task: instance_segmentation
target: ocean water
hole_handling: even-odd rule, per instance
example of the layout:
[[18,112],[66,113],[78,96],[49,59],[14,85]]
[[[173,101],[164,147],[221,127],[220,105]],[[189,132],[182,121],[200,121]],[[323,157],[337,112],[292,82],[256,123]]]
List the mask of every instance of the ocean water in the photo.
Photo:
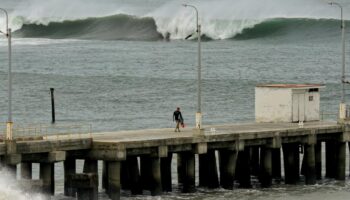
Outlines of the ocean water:
[[[195,31],[195,19],[194,10],[182,7],[181,1],[147,0],[135,0],[129,1],[119,0],[87,1],[2,0],[0,6],[9,10],[10,26],[14,31],[13,46],[13,118],[15,125],[31,126],[36,123],[50,126],[51,116],[50,87],[55,88],[56,118],[58,124],[91,124],[93,132],[175,127],[172,121],[172,113],[176,107],[180,107],[188,127],[194,125],[197,97],[197,49],[196,34],[188,40],[183,39]],[[226,0],[210,1],[209,0],[186,2],[197,6],[200,12],[200,21],[203,33],[202,54],[202,96],[203,124],[208,125],[212,124],[254,121],[254,88],[257,83],[324,83],[327,87],[321,91],[321,110],[325,119],[336,120],[335,116],[340,99],[341,47],[339,8],[330,6],[326,2],[319,0],[269,0],[265,1],[251,0],[240,1]],[[175,192],[159,197],[142,196],[132,197],[125,193],[122,199],[194,199],[198,200],[251,199],[274,199],[278,200],[307,199],[349,199],[349,180],[344,183],[330,180],[324,180],[313,186],[298,186],[275,185],[269,189],[260,189],[257,183],[256,188],[249,190],[236,189],[232,191],[222,190],[200,190],[193,194],[182,194]],[[5,36],[0,36],[0,108],[0,122],[7,122],[7,45]],[[12,188],[5,187],[7,180],[1,174],[0,183],[0,199],[7,194],[6,199],[17,199],[25,194],[14,184]],[[56,199],[65,199],[62,195],[61,163],[57,163],[57,177]],[[349,37],[346,37],[346,64],[349,65]],[[5,20],[0,14],[0,30],[4,32]],[[343,0],[345,10],[350,10],[348,2]],[[345,12],[345,19],[350,20],[349,12]],[[27,198],[39,199],[42,197],[32,195]],[[350,98],[348,87],[346,97],[347,103]],[[36,165],[34,176],[38,176]]]

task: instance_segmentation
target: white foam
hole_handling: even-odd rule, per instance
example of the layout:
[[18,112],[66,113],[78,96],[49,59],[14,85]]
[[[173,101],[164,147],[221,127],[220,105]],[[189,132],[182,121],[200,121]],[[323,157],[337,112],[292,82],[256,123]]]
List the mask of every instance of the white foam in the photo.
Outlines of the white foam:
[[9,171],[4,168],[0,171],[0,200],[42,200],[46,199],[42,195],[38,194],[27,193],[21,190],[18,185],[16,180],[11,176]]

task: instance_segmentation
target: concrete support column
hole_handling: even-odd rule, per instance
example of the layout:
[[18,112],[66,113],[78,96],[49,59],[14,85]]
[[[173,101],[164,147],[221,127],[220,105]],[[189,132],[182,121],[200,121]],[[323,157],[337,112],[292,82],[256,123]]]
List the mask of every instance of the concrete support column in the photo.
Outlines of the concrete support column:
[[69,178],[72,175],[76,173],[76,160],[73,158],[67,158],[64,162],[64,195],[66,196],[75,197],[76,195],[76,188],[73,188],[71,185]]
[[184,166],[183,162],[182,155],[181,153],[177,153],[177,168],[178,180],[178,184],[181,185],[182,185],[184,180],[185,174]]
[[305,180],[305,184],[310,185],[312,185],[316,183],[316,168],[315,149],[315,145],[311,145],[308,144],[304,145],[304,156],[305,174],[304,172]]
[[260,173],[259,177],[260,181],[262,187],[270,187],[272,184],[272,149],[270,148],[265,147],[261,147],[260,158],[260,167],[261,165]]
[[280,181],[281,177],[281,149],[279,148],[275,149],[271,149],[272,153],[272,177],[275,179],[279,179]]
[[120,198],[121,183],[120,182],[120,162],[116,161],[112,161],[108,162],[108,182],[109,186],[108,187],[108,193],[111,199],[114,200],[119,200]]
[[[350,154],[350,142],[348,142],[349,156]],[[349,163],[349,177],[350,175],[350,162]],[[350,160],[350,156],[349,159]]]
[[141,180],[142,188],[146,190],[151,190],[151,186],[150,184],[152,180],[152,172],[151,163],[151,159],[149,155],[144,155],[140,157],[141,164],[140,168],[141,172]]
[[108,163],[107,161],[103,161],[102,178],[102,188],[105,189],[106,193],[108,193]]
[[162,192],[161,173],[160,164],[160,158],[158,157],[151,157],[151,179],[151,195],[153,196],[160,195]]
[[182,163],[184,166],[183,168],[185,172],[184,171],[183,187],[182,192],[186,193],[190,193],[195,192],[195,155],[191,152],[182,152],[181,155]]
[[137,195],[142,194],[142,189],[140,173],[138,164],[138,160],[136,156],[128,156],[126,160],[129,171],[130,183],[130,188],[131,192],[133,195]]
[[163,158],[162,157],[160,161],[161,163],[161,177],[162,187],[163,191],[167,192],[171,192],[172,190],[172,180],[171,169],[172,153],[168,153],[168,157]]
[[121,161],[120,164],[121,162],[121,188],[124,190],[129,190],[131,187],[130,177],[130,173],[129,169],[128,164],[125,159],[125,161]]
[[[96,174],[97,178],[98,181],[98,161],[97,160],[85,159],[84,164],[83,172],[86,173],[92,173]],[[97,187],[94,187],[94,198],[98,199],[98,182],[97,183]]]
[[208,150],[207,154],[208,156],[208,162],[205,164],[208,165],[208,170],[207,174],[208,178],[208,188],[215,189],[215,188],[219,188],[219,180],[218,176],[217,167],[216,157],[215,150]]
[[208,187],[209,183],[208,173],[209,169],[208,162],[208,154],[198,154],[199,176],[199,187]]
[[252,147],[250,147],[250,157],[251,161],[250,159],[251,169],[251,175],[258,176],[259,176],[260,170],[260,147],[256,146]]
[[98,200],[98,196],[95,195],[95,191],[98,186],[98,177],[96,173],[84,173],[80,174],[73,174],[69,175],[71,182],[73,187],[77,188],[77,200]]
[[335,179],[338,180],[345,180],[346,162],[346,143],[344,142],[338,142],[337,141],[335,150],[336,156],[336,160],[335,175]]
[[336,149],[335,142],[333,141],[327,141],[326,144],[326,175],[324,175],[328,178],[335,178],[336,162],[334,162],[334,159],[336,155],[335,152],[335,147]]
[[322,144],[321,142],[317,142],[317,144],[315,146],[315,162],[316,178],[317,180],[321,180],[322,178]]
[[235,172],[236,164],[238,153],[237,151],[234,151],[226,149],[222,149],[220,151],[219,149],[219,154],[220,178],[220,185],[225,189],[233,189]]
[[24,162],[26,163],[21,163],[21,175],[22,179],[32,179],[32,163],[28,162]]
[[300,177],[299,173],[300,169],[299,144],[293,143],[289,143],[287,144],[283,144],[284,163],[285,177],[285,183],[288,184],[295,184],[299,181]]
[[84,164],[83,172],[86,173],[94,173],[98,174],[98,161],[96,160],[85,159]]
[[43,193],[49,195],[54,195],[55,188],[54,173],[54,163],[40,163],[40,179],[43,180]]
[[239,183],[239,187],[242,188],[250,188],[252,187],[251,182],[250,160],[250,151],[249,147],[245,147],[244,151],[240,151],[238,154],[236,170],[235,174]]

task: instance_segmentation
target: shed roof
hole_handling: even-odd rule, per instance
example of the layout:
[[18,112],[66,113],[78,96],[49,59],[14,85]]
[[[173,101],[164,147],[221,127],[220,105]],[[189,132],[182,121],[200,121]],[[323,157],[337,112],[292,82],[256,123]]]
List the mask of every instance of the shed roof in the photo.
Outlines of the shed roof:
[[260,84],[255,87],[261,87],[278,88],[283,88],[296,89],[300,89],[317,88],[323,88],[326,86],[323,84]]

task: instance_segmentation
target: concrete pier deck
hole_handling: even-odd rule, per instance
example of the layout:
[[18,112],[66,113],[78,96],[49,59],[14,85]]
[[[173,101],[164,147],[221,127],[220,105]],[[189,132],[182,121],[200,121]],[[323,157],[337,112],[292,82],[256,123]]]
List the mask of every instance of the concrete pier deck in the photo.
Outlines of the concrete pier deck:
[[[295,123],[249,123],[214,125],[205,126],[203,129],[185,128],[178,132],[174,132],[174,128],[138,130],[94,133],[84,133],[74,134],[74,132],[61,135],[37,135],[33,136],[17,137],[12,141],[0,142],[0,150],[1,162],[14,171],[21,162],[21,172],[31,178],[32,163],[40,163],[40,177],[42,181],[44,194],[54,194],[54,163],[63,161],[65,174],[65,195],[70,196],[78,195],[78,199],[97,199],[98,177],[98,160],[103,161],[103,187],[112,200],[119,200],[122,189],[131,190],[131,194],[142,194],[142,190],[150,190],[152,195],[158,195],[165,191],[172,191],[171,164],[173,154],[177,154],[177,164],[178,182],[182,188],[182,192],[195,192],[195,165],[199,167],[199,187],[232,189],[235,181],[239,182],[240,187],[251,188],[250,176],[258,176],[262,187],[270,187],[273,178],[281,178],[281,164],[284,163],[285,184],[297,184],[300,175],[305,175],[305,184],[315,184],[317,179],[322,177],[321,143],[326,143],[326,177],[334,178],[338,180],[345,180],[345,170],[346,142],[350,142],[350,126],[346,123],[318,121],[319,122],[307,122],[302,125]],[[83,174],[76,174],[76,159],[85,159]],[[301,155],[304,151],[301,171],[300,169]],[[198,164],[194,158],[198,154]],[[283,152],[284,162],[280,161]],[[219,164],[215,164],[218,158]]]
[[[234,135],[240,135],[241,138],[251,138],[251,134],[261,134],[256,136],[257,138],[264,137],[263,134],[276,133],[286,134],[294,132],[301,132],[313,130],[318,130],[315,134],[322,134],[330,132],[342,131],[342,125],[338,124],[335,122],[317,121],[319,122],[310,122],[304,123],[303,127],[301,127],[296,123],[249,123],[229,124],[206,126],[204,126],[204,131],[202,136],[208,138],[208,139],[231,134]],[[142,141],[161,140],[168,139],[181,139],[192,138],[195,131],[193,127],[187,127],[178,132],[174,132],[174,128],[155,129],[137,130],[110,132],[93,133],[92,136],[94,142],[121,143],[124,143]]]

